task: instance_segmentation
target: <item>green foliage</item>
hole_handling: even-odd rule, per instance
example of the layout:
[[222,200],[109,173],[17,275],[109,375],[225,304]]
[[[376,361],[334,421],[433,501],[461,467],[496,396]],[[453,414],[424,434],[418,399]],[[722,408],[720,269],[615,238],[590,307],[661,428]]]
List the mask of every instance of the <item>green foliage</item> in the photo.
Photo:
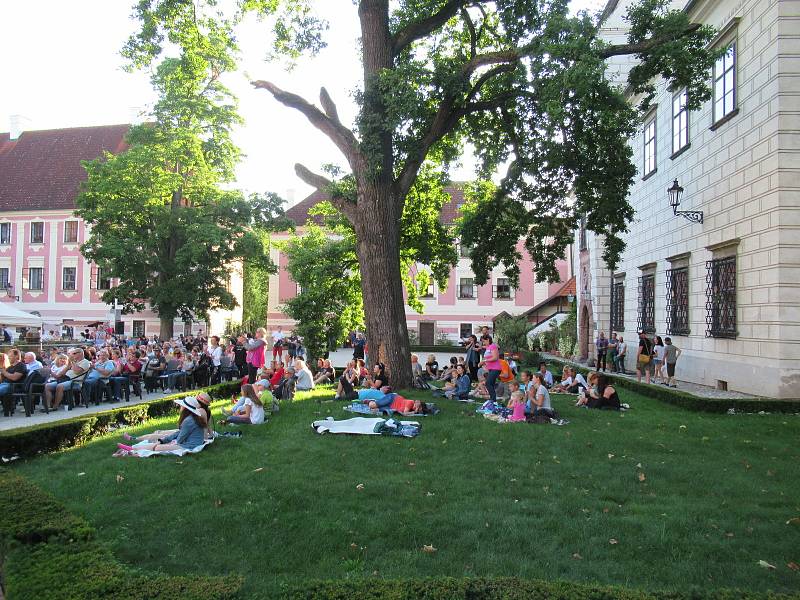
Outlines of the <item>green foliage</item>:
[[163,324],[179,316],[185,319],[219,308],[231,309],[237,304],[227,285],[231,265],[245,257],[274,270],[250,226],[282,224],[280,199],[270,194],[245,197],[240,192],[223,189],[220,185],[232,180],[240,152],[229,137],[232,127],[241,123],[235,99],[219,80],[222,75],[235,69],[236,45],[230,23],[218,17],[212,2],[191,3],[163,1],[139,3],[135,12],[140,21],[141,30],[130,39],[123,52],[133,68],[152,70],[151,81],[159,97],[151,113],[152,122],[132,127],[127,136],[128,150],[84,163],[88,178],[76,202],[77,212],[91,227],[90,237],[82,247],[84,255],[104,269],[104,275],[120,279],[120,284],[104,293],[104,302],[118,301],[126,312],[142,310],[147,302],[159,313]]
[[94,531],[85,520],[68,512],[62,504],[23,477],[3,468],[0,473],[0,547],[4,547],[4,589],[9,598],[43,600],[101,598],[115,600],[134,598],[197,600],[233,598],[242,584],[241,577],[233,576],[224,578],[195,576],[177,577],[144,574],[122,566],[105,546],[96,541]]
[[[253,331],[267,323],[268,305],[269,279],[272,270],[257,260],[253,261],[246,257],[243,266],[243,311],[242,322],[246,330]],[[253,231],[260,239],[262,247],[262,255],[266,255],[269,251],[269,232],[257,229]]]
[[519,316],[500,318],[494,323],[495,340],[503,352],[509,352],[516,353],[528,349],[528,334],[534,326],[524,314]]
[[[106,434],[114,429],[124,425],[137,425],[150,419],[177,412],[176,398],[197,394],[199,390],[174,394],[154,401],[81,416],[49,423],[45,423],[24,428],[0,431],[0,457],[32,457],[42,453],[51,452],[82,445],[92,439]],[[238,381],[211,386],[205,389],[213,399],[224,398],[238,391],[239,385]]]
[[335,236],[329,235],[329,231],[309,222],[305,235],[294,239],[282,246],[282,251],[287,255],[287,268],[292,278],[300,287],[300,293],[286,302],[284,311],[298,323],[294,331],[303,338],[310,360],[320,357],[331,345],[344,340],[349,331],[363,328],[364,322],[360,275],[354,249],[354,238],[352,232],[346,228],[339,228]]

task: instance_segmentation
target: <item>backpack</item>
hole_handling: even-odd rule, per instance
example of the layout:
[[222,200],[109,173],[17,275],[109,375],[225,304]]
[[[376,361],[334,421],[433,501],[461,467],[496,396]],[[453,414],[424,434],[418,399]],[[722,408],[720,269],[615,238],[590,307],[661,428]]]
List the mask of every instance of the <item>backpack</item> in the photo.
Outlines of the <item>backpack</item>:
[[501,367],[501,371],[499,376],[499,380],[504,383],[507,383],[514,380],[514,375],[507,360],[501,359],[500,361]]
[[279,383],[273,391],[273,396],[275,399],[292,401],[294,396],[296,383],[296,377],[286,377]]
[[413,387],[418,389],[422,389],[429,390],[433,387],[421,376],[415,376],[413,383]]

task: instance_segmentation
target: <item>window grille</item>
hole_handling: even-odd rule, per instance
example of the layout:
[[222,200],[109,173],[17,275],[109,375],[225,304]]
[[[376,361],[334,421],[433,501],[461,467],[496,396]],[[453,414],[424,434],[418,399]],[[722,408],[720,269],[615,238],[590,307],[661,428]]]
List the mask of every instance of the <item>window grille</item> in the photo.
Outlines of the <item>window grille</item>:
[[132,324],[132,336],[136,338],[143,337],[145,334],[145,320],[134,320]]
[[647,333],[655,333],[655,274],[644,274],[639,279],[639,293],[638,330]]
[[76,267],[64,267],[62,270],[62,290],[67,291],[76,291],[76,274],[77,270]]
[[688,306],[689,294],[689,288],[688,267],[666,270],[666,282],[667,300],[666,313],[667,335],[689,335],[689,310]]
[[736,322],[736,256],[707,261],[707,268],[706,281],[707,285],[706,296],[706,337],[723,338],[733,338],[737,337]]
[[474,278],[461,278],[460,280],[458,297],[461,299],[473,299],[477,297],[477,287],[474,283]]
[[611,287],[611,316],[610,321],[612,330],[617,331],[624,331],[624,315],[625,293],[624,279],[617,281],[613,281]]
[[497,284],[493,288],[493,297],[497,299],[512,299],[514,296],[514,290],[511,286],[507,278],[497,278]]

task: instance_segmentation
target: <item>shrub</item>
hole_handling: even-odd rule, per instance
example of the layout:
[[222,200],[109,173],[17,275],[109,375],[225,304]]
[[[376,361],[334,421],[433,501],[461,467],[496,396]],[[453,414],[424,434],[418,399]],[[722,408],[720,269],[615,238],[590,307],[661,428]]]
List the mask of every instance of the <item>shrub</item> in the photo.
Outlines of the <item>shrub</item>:
[[[29,457],[45,452],[50,452],[81,445],[93,438],[107,433],[121,426],[141,424],[151,418],[159,417],[178,412],[174,400],[181,397],[196,394],[196,391],[175,394],[153,401],[80,416],[60,421],[40,424],[25,428],[0,432],[0,457],[9,458],[16,456]],[[238,390],[240,382],[234,381],[211,386],[205,389],[213,399],[224,398]]]
[[286,597],[292,600],[348,600],[352,598],[371,599],[414,600],[421,598],[428,600],[480,599],[525,600],[753,600],[780,600],[800,597],[796,595],[775,594],[768,592],[745,592],[737,590],[729,590],[674,592],[654,592],[610,586],[593,585],[559,581],[528,580],[504,577],[500,578],[437,578],[413,580],[371,580],[310,582],[287,592]]
[[24,478],[5,469],[0,469],[0,544],[3,549],[4,588],[8,597],[16,599],[57,600],[96,598],[125,600],[133,598],[197,600],[233,598],[242,584],[241,577],[175,577],[141,574],[125,567],[103,546],[96,541],[93,529],[81,518],[71,514],[51,496]]
[[560,337],[558,344],[558,348],[561,355],[567,358],[572,357],[572,351],[574,347],[574,339],[571,337]]
[[501,347],[504,352],[517,353],[528,348],[528,333],[532,330],[533,326],[524,315],[515,317],[506,317],[499,319],[495,322],[495,329],[496,343]]

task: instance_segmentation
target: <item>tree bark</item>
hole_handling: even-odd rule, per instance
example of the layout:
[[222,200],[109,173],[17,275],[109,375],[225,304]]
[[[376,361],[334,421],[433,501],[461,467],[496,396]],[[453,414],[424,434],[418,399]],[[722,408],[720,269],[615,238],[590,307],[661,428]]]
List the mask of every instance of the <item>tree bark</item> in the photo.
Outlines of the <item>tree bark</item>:
[[160,316],[160,326],[159,339],[162,341],[170,340],[174,334],[174,318],[164,316]]
[[365,313],[370,369],[377,361],[385,364],[391,386],[396,389],[410,387],[412,383],[410,352],[400,271],[399,227],[389,207],[396,201],[389,187],[378,183],[360,185],[358,201],[361,218],[357,219],[355,226],[362,292]]

